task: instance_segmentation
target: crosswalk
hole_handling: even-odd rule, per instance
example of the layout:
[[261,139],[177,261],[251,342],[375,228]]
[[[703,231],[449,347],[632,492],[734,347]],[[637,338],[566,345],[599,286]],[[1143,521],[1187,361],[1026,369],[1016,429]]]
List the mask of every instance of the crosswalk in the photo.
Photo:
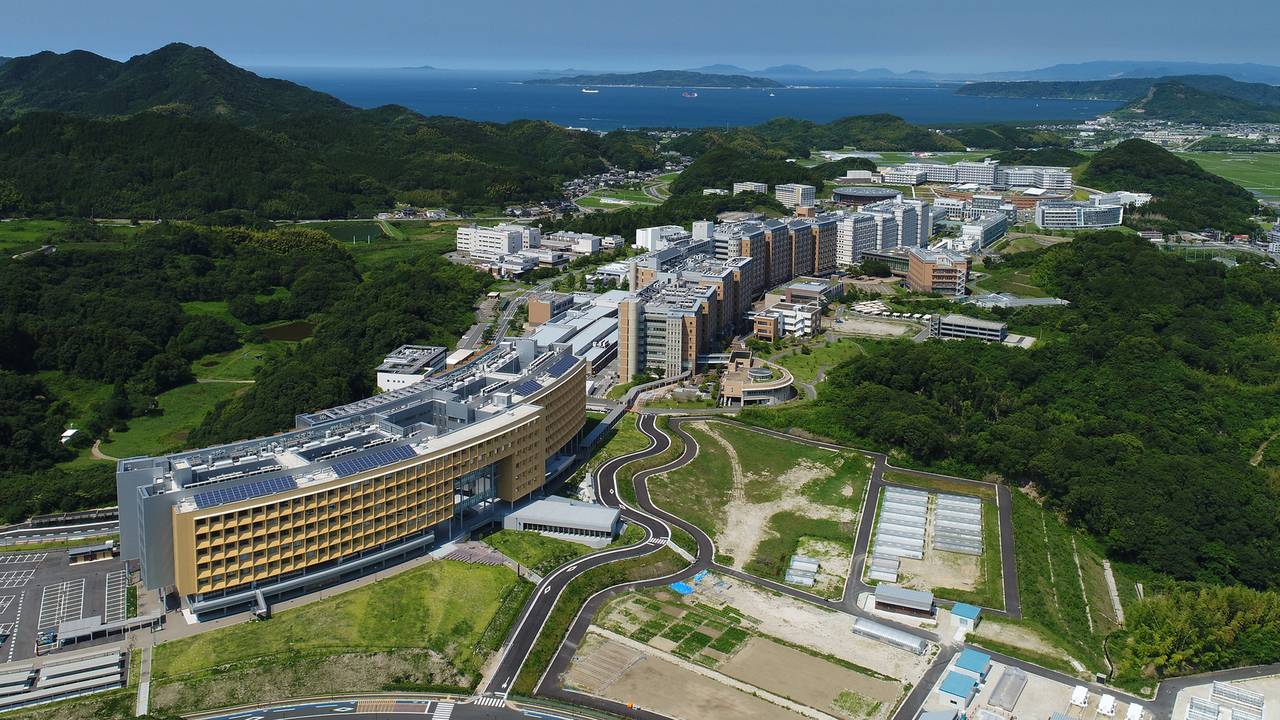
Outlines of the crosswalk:
[[668,541],[668,538],[658,538],[654,537],[647,540],[647,544],[654,545],[666,545]]
[[500,696],[482,696],[475,698],[472,702],[472,704],[489,707],[501,707],[506,705],[505,700]]
[[438,702],[431,716],[432,720],[448,720],[452,714],[454,707],[454,703],[450,702]]

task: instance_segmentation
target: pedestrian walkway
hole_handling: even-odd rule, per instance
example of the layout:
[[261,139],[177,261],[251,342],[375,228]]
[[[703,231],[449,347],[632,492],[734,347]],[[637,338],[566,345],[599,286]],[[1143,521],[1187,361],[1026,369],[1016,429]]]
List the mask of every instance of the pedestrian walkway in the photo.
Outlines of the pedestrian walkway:
[[451,717],[454,707],[454,703],[450,702],[439,702],[436,706],[431,716],[432,720],[447,720]]

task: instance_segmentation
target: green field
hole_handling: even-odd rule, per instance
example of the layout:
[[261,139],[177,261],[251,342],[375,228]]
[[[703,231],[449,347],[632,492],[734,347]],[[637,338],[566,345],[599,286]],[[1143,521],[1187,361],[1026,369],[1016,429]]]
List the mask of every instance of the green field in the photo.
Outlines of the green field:
[[1036,285],[1025,268],[1012,268],[997,265],[983,270],[987,275],[975,283],[977,287],[991,292],[1010,293],[1017,295],[1029,297],[1045,297],[1049,294],[1043,289]]
[[81,426],[89,417],[94,404],[105,401],[110,397],[112,390],[111,385],[95,380],[78,377],[58,371],[43,371],[38,374],[39,379],[44,383],[53,396],[68,403],[71,409],[71,422]]
[[243,391],[248,386],[236,383],[192,383],[166,392],[157,397],[160,413],[128,420],[129,430],[113,434],[101,446],[102,453],[119,458],[164,453],[181,447],[189,434],[218,402]]
[[1280,200],[1280,153],[1182,152],[1179,156],[1196,162],[1203,168],[1229,180],[1263,197],[1274,200]]
[[833,342],[812,346],[810,355],[797,352],[776,358],[775,362],[790,371],[797,381],[807,383],[813,383],[819,369],[828,369],[854,357],[865,354],[863,347],[855,340],[843,338]]
[[296,344],[288,341],[271,341],[262,343],[248,343],[237,349],[223,353],[213,354],[198,359],[192,363],[193,374],[199,379],[240,381],[253,379],[255,371],[270,359],[280,356],[290,347]]
[[[608,210],[615,210],[638,206],[652,206],[660,204],[660,201],[646,194],[642,189],[604,188],[592,192],[576,201],[578,205],[588,208]],[[626,203],[605,203],[602,198],[609,198],[626,201]]]
[[[240,686],[255,686],[275,697],[255,697],[256,702],[306,694],[381,690],[403,686],[472,688],[483,664],[500,644],[531,588],[506,567],[465,564],[451,561],[433,561],[361,587],[293,609],[281,611],[269,620],[236,624],[156,646],[152,671],[153,701],[162,708],[189,710],[215,706],[241,697]],[[410,677],[377,674],[378,669],[407,658],[417,664]]]
[[64,227],[66,223],[61,221],[53,220],[16,220],[0,221],[0,252],[6,256],[37,248],[41,245],[41,241],[50,233]]
[[482,538],[484,542],[513,560],[539,574],[545,574],[564,563],[594,551],[589,546],[565,540],[544,536],[536,532],[505,529]]

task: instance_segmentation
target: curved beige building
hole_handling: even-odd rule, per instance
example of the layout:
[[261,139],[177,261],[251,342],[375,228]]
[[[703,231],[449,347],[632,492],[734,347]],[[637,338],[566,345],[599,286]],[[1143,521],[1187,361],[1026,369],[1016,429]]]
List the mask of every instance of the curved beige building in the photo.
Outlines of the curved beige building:
[[119,461],[117,476],[123,557],[139,561],[145,587],[176,595],[196,614],[218,613],[329,583],[417,554],[475,522],[486,520],[499,503],[514,503],[542,487],[546,479],[571,463],[584,420],[586,366],[562,345],[541,353],[531,340],[508,340],[465,367],[345,406],[297,416],[297,429],[271,437],[160,457],[131,458]]

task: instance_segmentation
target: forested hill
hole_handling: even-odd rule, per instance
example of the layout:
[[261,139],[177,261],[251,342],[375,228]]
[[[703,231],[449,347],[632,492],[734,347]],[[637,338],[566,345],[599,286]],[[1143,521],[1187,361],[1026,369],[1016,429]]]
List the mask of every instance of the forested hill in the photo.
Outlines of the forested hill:
[[1043,81],[985,82],[967,84],[957,90],[957,94],[990,97],[1002,97],[1113,100],[1127,103],[1119,112],[1140,115],[1147,118],[1186,122],[1276,122],[1280,115],[1280,87],[1262,83],[1248,83],[1217,75],[1183,75],[1157,78],[1124,78],[1107,80],[1050,82]]
[[1093,156],[1079,180],[1080,185],[1108,191],[1119,190],[1150,193],[1155,197],[1149,205],[1128,212],[1128,223],[1168,231],[1208,228],[1243,233],[1256,229],[1251,217],[1258,210],[1258,202],[1250,192],[1221,177],[1203,170],[1193,161],[1185,160],[1154,144],[1140,139],[1130,139]]
[[694,87],[717,88],[778,88],[783,86],[778,82],[767,78],[733,74],[720,74],[681,70],[658,70],[638,73],[614,73],[581,75],[566,77],[529,80],[524,84],[539,85],[631,86],[648,87]]
[[777,118],[755,126],[728,128],[704,128],[672,141],[667,145],[672,149],[691,156],[697,156],[716,146],[728,146],[755,156],[783,159],[809,156],[812,149],[854,147],[872,150],[909,151],[963,151],[965,144],[946,135],[910,123],[897,116],[885,114],[844,117],[827,123],[791,118]]
[[662,166],[654,140],[645,134],[618,132],[602,137],[531,120],[502,124],[421,115],[396,105],[367,110],[353,109],[332,97],[286,82],[264,79],[230,64],[203,48],[172,45],[121,63],[84,52],[37,54],[0,65],[0,213],[188,219],[217,210],[239,209],[272,219],[365,216],[398,200],[422,206],[489,207],[558,197],[561,180],[617,167],[636,170]]
[[355,109],[331,96],[284,80],[264,78],[235,66],[205,48],[174,43],[122,63],[81,50],[60,54],[47,51],[13,60],[0,67],[0,115],[32,110],[51,110],[95,115],[124,115],[157,108],[187,111],[203,115],[213,115],[251,123],[275,120],[298,112],[349,112]]
[[1098,536],[1113,557],[1138,562],[1173,577],[1206,582],[1240,582],[1256,587],[1280,588],[1280,493],[1268,474],[1280,471],[1269,458],[1256,468],[1249,459],[1276,430],[1280,412],[1280,338],[1272,318],[1280,311],[1280,274],[1249,262],[1230,269],[1213,261],[1188,262],[1129,234],[1113,232],[1080,236],[1071,243],[1005,258],[1071,306],[997,312],[1042,337],[1040,345],[1030,351],[979,342],[877,343],[868,353],[829,371],[815,402],[784,409],[743,411],[745,416],[775,426],[796,426],[860,446],[899,450],[917,464],[964,474],[996,474],[1012,485],[1031,485],[1052,509]]

